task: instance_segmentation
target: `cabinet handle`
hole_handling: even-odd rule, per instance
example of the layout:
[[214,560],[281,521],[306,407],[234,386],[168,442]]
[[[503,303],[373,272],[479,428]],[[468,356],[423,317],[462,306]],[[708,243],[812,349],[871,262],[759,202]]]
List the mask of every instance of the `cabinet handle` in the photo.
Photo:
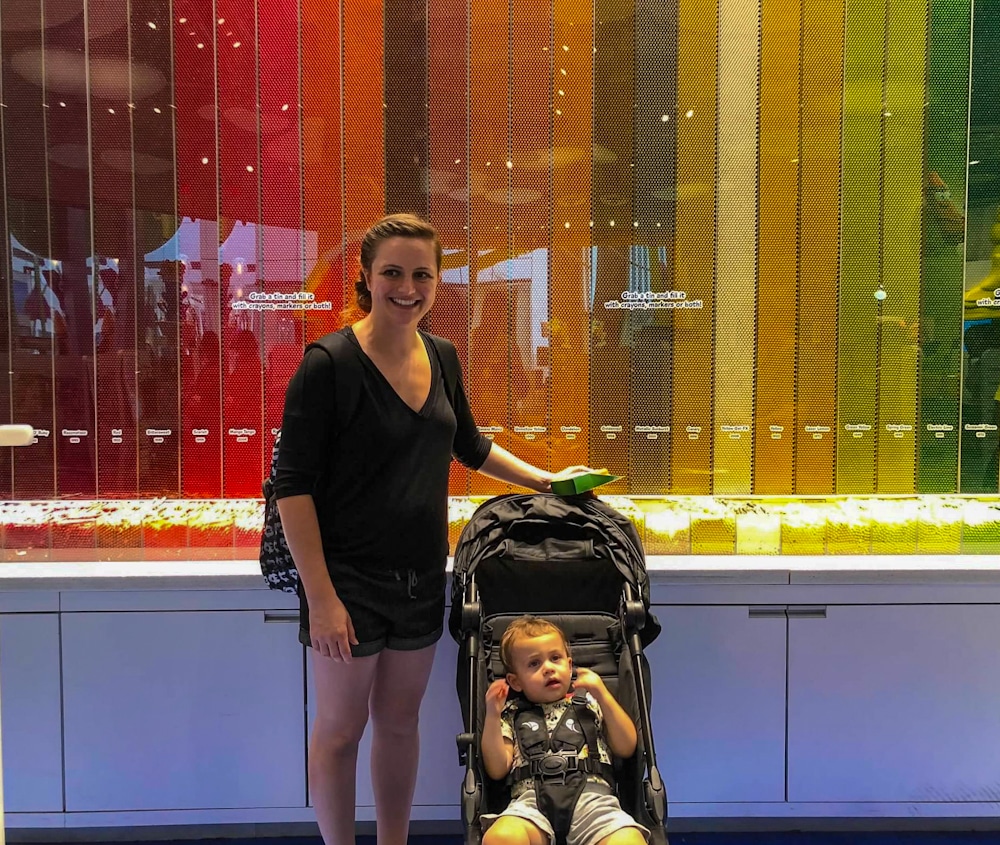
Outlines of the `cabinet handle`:
[[786,608],[783,604],[778,606],[750,606],[748,612],[749,618],[786,618]]
[[300,615],[298,611],[264,611],[264,623],[297,623],[300,619]]
[[802,619],[825,619],[827,614],[827,606],[814,606],[802,605],[800,606],[789,606],[787,609],[787,614],[789,618]]

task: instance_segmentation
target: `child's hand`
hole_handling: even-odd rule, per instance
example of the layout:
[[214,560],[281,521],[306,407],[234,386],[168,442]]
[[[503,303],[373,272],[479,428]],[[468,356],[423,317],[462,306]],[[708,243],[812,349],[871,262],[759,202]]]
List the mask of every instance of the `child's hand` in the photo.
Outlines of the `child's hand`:
[[607,689],[603,681],[600,676],[591,670],[586,668],[576,668],[576,679],[574,683],[574,689],[589,692],[593,697],[599,701],[607,693]]
[[485,701],[487,709],[487,716],[491,716],[500,718],[509,693],[509,686],[506,680],[502,679],[498,679],[493,682],[488,689],[485,697]]

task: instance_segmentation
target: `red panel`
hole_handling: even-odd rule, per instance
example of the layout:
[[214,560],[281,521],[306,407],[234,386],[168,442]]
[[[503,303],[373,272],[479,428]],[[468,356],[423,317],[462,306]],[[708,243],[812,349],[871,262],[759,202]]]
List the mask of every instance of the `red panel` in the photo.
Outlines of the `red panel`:
[[[47,109],[46,146],[48,156],[52,255],[60,263],[47,277],[54,335],[55,415],[53,435],[57,465],[56,494],[62,496],[96,496],[94,433],[96,423],[93,375],[94,337],[93,299],[88,258],[93,255],[90,187],[86,72],[81,74],[60,96],[67,106]],[[45,29],[45,65],[84,71],[84,6],[80,0],[79,15],[61,26]],[[127,111],[127,100],[119,86],[110,83],[105,89],[95,84],[90,92],[103,108],[120,99],[120,110]],[[45,0],[46,14],[65,13],[67,3]],[[127,136],[128,115],[120,115]]]
[[221,0],[217,4],[217,58],[219,122],[220,219],[235,222],[230,232],[220,232],[220,258],[232,271],[222,268],[220,291],[222,312],[223,384],[223,489],[225,497],[248,497],[260,495],[263,450],[262,355],[261,351],[262,327],[260,312],[237,310],[231,306],[260,291],[260,163],[259,150],[260,132],[255,51],[257,39],[255,0]]
[[185,277],[181,365],[182,490],[185,496],[215,498],[222,496],[222,432],[218,194],[217,123],[214,50],[217,25],[210,5],[194,0],[175,0],[173,30],[175,61],[174,81],[178,220],[193,227],[195,235],[186,249],[191,270]]
[[[11,244],[11,354],[9,370],[15,422],[32,424],[39,433],[36,444],[7,452],[13,462],[11,495],[16,498],[45,498],[54,494],[51,310],[44,289],[47,285],[37,265],[50,254],[47,219],[48,214],[44,175],[46,168],[45,130],[45,117],[40,76],[30,81],[11,67],[10,57],[21,53],[41,57],[42,7],[40,0],[19,5],[15,27],[7,19],[0,33],[0,56],[2,60],[4,157],[7,218],[3,238]],[[42,543],[48,545],[47,532]]]
[[[260,6],[260,31],[268,33],[266,48],[260,51],[259,78],[261,110],[261,201],[263,221],[261,266],[259,270],[264,292],[292,297],[303,290],[303,264],[302,175],[299,112],[299,86],[298,3],[294,0],[269,0]],[[265,408],[263,458],[269,460],[274,431],[280,428],[285,387],[302,357],[304,330],[303,310],[265,311],[263,316]],[[276,304],[292,304],[295,299],[278,300]]]
[[[98,458],[98,495],[105,497],[134,497],[137,493],[136,393],[136,279],[141,277],[136,264],[134,187],[135,165],[132,126],[133,111],[126,90],[105,90],[98,80],[91,95],[91,177],[95,201],[93,228],[99,263],[94,281],[95,371],[98,397],[95,439]],[[89,57],[92,69],[103,66],[129,68],[129,23],[126,7],[89,2],[88,19],[92,34]]]
[[302,87],[303,208],[306,238],[305,288],[315,296],[315,301],[332,303],[329,311],[308,311],[305,315],[305,341],[311,341],[336,328],[347,297],[344,260],[343,189],[344,182],[342,102],[342,67],[340,51],[331,47],[340,44],[343,29],[337,6],[324,0],[301,0],[302,55]]
[[[462,0],[429,0],[429,46],[428,51],[429,101],[430,218],[439,232],[445,252],[443,280],[438,289],[431,321],[432,331],[453,341],[463,364],[467,360],[469,323],[468,194],[468,163],[466,159],[468,124],[466,78],[468,40],[466,3]],[[469,471],[456,462],[452,462],[450,490],[453,495],[464,495],[468,492]]]

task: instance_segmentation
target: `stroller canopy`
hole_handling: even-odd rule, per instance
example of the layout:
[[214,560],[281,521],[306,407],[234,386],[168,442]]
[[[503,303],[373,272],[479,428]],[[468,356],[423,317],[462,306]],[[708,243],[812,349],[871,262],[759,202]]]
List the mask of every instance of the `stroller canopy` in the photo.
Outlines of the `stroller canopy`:
[[[456,548],[451,593],[450,634],[461,643],[462,609],[467,581],[484,562],[496,559],[543,563],[572,567],[574,561],[595,560],[605,561],[642,601],[646,621],[639,632],[643,645],[647,645],[659,635],[660,625],[649,611],[650,593],[642,542],[634,525],[627,517],[598,499],[580,497],[564,498],[549,494],[513,494],[490,499],[479,507],[463,530]],[[523,584],[525,591],[539,589],[540,584]],[[525,571],[538,569],[525,565]]]

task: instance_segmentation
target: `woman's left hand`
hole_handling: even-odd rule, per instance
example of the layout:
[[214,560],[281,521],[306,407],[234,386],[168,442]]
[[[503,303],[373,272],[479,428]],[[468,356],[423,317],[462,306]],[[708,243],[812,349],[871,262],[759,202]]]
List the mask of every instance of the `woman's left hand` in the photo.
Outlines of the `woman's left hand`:
[[[548,489],[544,492],[551,492],[551,482],[567,479],[577,475],[597,472],[593,468],[586,466],[579,465],[566,468],[551,476]],[[589,498],[597,498],[593,491],[588,491],[578,495]]]

